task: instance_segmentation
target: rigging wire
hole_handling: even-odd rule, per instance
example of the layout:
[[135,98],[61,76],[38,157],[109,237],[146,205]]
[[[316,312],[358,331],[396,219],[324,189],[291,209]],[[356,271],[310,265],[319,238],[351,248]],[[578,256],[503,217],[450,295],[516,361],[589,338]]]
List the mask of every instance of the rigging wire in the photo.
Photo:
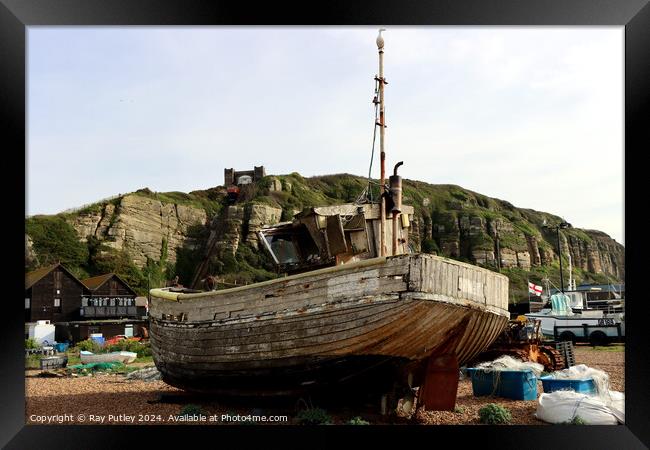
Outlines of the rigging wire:
[[[375,77],[375,85],[373,102],[375,106],[375,114],[373,126],[373,137],[370,162],[367,185],[359,195],[354,202],[354,205],[358,206],[364,203],[373,203],[372,186],[373,184],[377,185],[381,184],[372,180],[371,173],[372,175],[372,167],[374,159],[378,121],[378,113],[379,103],[378,99],[379,91],[379,82],[377,77]],[[343,225],[347,224],[355,215],[354,213],[351,214],[341,215],[341,220]]]
[[378,99],[379,91],[379,82],[376,76],[375,79],[375,86],[373,102],[375,106],[375,115],[373,125],[373,137],[371,155],[368,177],[367,197],[371,203],[373,201],[371,183],[371,178],[372,168],[374,157],[375,146],[377,130],[378,109],[379,105]]

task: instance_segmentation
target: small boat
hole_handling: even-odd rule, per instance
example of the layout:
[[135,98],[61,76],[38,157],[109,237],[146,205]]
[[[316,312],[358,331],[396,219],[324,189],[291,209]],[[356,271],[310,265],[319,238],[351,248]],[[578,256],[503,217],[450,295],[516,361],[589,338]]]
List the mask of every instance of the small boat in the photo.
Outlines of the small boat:
[[444,409],[453,409],[460,366],[481,352],[500,334],[508,321],[508,277],[477,266],[429,254],[415,253],[409,243],[414,207],[402,204],[401,178],[397,174],[398,162],[386,185],[384,171],[383,127],[383,37],[377,40],[380,56],[379,85],[379,120],[381,151],[380,201],[361,196],[352,204],[306,208],[290,221],[263,228],[258,234],[261,251],[267,250],[285,277],[234,288],[201,292],[176,288],[151,289],[150,338],[154,361],[164,382],[188,391],[216,393],[226,395],[284,395],[322,387],[361,386],[361,390],[388,393],[425,385],[424,404],[435,410],[438,397],[445,397]]
[[571,255],[568,253],[569,267],[569,275],[568,290],[563,288],[551,290],[549,278],[544,279],[547,295],[542,297],[542,302],[530,302],[530,312],[524,315],[533,320],[541,321],[541,330],[544,335],[557,341],[588,342],[594,345],[606,345],[611,342],[623,342],[625,338],[625,300],[623,294],[623,285],[618,285],[618,290],[612,284],[602,285],[583,285],[576,287],[572,271]]
[[580,291],[565,291],[567,292],[554,294],[549,297],[550,308],[546,306],[539,311],[525,314],[528,318],[541,320],[541,331],[545,335],[561,341],[586,341],[594,345],[604,345],[613,341],[624,342],[625,332],[625,321],[624,304],[620,299],[614,300],[613,304],[591,307],[584,292]]
[[124,351],[120,351],[102,354],[97,354],[87,351],[80,351],[80,356],[81,362],[85,364],[89,363],[102,362],[120,362],[125,364],[133,362],[137,357],[137,353],[133,352]]

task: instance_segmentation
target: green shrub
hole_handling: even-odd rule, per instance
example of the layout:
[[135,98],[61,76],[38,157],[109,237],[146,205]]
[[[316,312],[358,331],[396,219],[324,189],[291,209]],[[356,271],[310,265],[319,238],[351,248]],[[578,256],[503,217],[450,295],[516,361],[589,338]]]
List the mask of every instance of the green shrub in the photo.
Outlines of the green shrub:
[[579,416],[575,416],[572,420],[564,422],[562,422],[562,424],[567,425],[585,425],[587,424],[584,419],[583,419]]
[[58,261],[67,267],[73,267],[82,265],[86,263],[88,258],[88,249],[85,243],[81,243],[74,228],[69,224],[60,216],[35,216],[26,219],[25,226],[26,233],[31,237],[35,251],[43,265],[48,265]]
[[479,414],[481,423],[488,424],[502,424],[509,423],[512,418],[509,410],[501,406],[497,405],[492,402],[479,410]]
[[40,360],[42,359],[43,355],[39,354],[30,354],[26,356],[25,361],[25,368],[28,369],[36,369],[40,368]]
[[359,416],[357,416],[353,418],[349,420],[348,419],[347,425],[368,425],[370,424],[368,421],[364,420]]
[[300,411],[296,416],[299,424],[306,425],[310,425],[327,424],[331,423],[331,418],[327,412],[320,408],[311,408]]
[[77,345],[78,350],[83,351],[89,351],[94,353],[98,353],[102,351],[102,347],[95,341],[91,339],[87,339],[83,341],[80,341]]
[[151,348],[149,343],[144,344],[138,341],[127,339],[119,341],[114,344],[106,346],[105,350],[108,352],[123,351],[127,351],[137,353],[139,359],[140,358],[152,355]]
[[39,346],[36,341],[32,338],[29,338],[25,340],[25,349],[35,349],[39,348]]
[[428,238],[426,238],[422,240],[421,249],[422,247],[422,252],[427,253],[436,253],[440,251],[437,244],[434,239]]

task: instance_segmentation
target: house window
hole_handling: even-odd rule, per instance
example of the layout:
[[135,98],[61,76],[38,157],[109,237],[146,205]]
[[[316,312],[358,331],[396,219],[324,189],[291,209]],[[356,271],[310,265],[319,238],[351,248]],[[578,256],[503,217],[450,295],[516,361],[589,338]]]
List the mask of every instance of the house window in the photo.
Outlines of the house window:
[[56,289],[56,295],[60,295],[61,291],[60,289]]
[[55,298],[54,301],[54,307],[59,307],[61,306],[61,302],[60,298]]
[[25,298],[25,309],[29,309],[30,307],[30,298]]

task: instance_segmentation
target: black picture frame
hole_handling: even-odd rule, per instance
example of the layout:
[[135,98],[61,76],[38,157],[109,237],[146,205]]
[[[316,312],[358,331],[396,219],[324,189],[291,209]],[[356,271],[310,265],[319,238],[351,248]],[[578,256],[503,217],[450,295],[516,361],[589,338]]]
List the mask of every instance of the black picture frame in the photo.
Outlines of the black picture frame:
[[[24,277],[17,260],[8,278],[10,291],[6,293],[2,332],[3,359],[0,371],[0,417],[1,423],[0,444],[9,448],[116,448],[143,438],[150,445],[180,436],[188,444],[199,445],[199,440],[208,437],[215,445],[238,445],[251,438],[264,438],[271,445],[325,445],[356,438],[386,441],[387,437],[396,438],[398,445],[479,445],[490,448],[648,448],[650,441],[649,389],[645,377],[650,352],[645,347],[648,342],[643,325],[645,306],[641,291],[642,243],[642,216],[635,220],[634,212],[645,205],[628,201],[636,190],[643,190],[634,173],[643,169],[639,156],[647,146],[650,111],[649,81],[650,77],[650,7],[647,0],[449,0],[389,2],[385,0],[356,2],[339,0],[317,3],[270,2],[255,4],[245,2],[160,0],[0,0],[0,87],[6,159],[9,155],[19,163],[26,153],[25,78],[26,27],[37,25],[481,25],[545,26],[550,25],[612,25],[625,27],[625,199],[631,219],[625,222],[626,250],[626,291],[633,299],[626,307],[626,426],[520,426],[504,427],[470,426],[321,427],[315,428],[274,427],[118,426],[25,426],[22,299],[16,295]],[[11,188],[26,183],[24,166],[3,171],[11,180],[7,194],[13,214],[5,214],[18,237],[25,222],[18,211],[23,200]],[[20,239],[11,236],[4,247],[19,260],[24,258],[24,249]],[[13,258],[6,258],[10,268]]]

